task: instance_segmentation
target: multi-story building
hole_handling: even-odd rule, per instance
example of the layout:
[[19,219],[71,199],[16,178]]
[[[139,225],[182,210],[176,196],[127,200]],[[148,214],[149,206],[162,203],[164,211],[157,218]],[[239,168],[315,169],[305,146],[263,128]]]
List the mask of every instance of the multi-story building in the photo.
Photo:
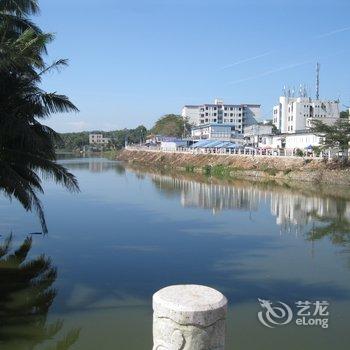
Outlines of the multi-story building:
[[103,137],[103,135],[101,134],[97,134],[93,133],[89,135],[89,144],[94,145],[107,145],[111,139]]
[[260,105],[256,104],[241,104],[237,105],[233,104],[225,104],[223,100],[216,99],[214,103],[215,104],[192,105],[183,106],[182,115],[191,125],[196,126],[211,124],[223,124],[232,126],[238,133],[242,134],[244,127],[255,124],[257,123],[256,118],[260,117]]
[[182,112],[182,117],[188,121],[188,123],[194,126],[199,124],[200,112],[200,106],[198,105],[187,105],[183,107]]
[[279,104],[273,108],[273,123],[281,133],[294,133],[308,129],[312,125],[312,121],[316,119],[322,120],[326,124],[331,125],[340,118],[340,114],[339,101],[322,100],[305,97],[296,97],[281,96],[279,99]]

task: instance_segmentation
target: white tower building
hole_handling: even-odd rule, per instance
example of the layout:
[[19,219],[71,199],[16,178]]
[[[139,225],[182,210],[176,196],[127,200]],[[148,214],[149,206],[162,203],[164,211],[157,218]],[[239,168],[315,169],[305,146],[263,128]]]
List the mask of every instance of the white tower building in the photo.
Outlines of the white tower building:
[[340,118],[340,112],[339,101],[324,100],[318,99],[313,99],[306,97],[296,97],[281,96],[279,99],[279,104],[273,108],[273,123],[281,133],[294,133],[300,131],[307,130],[312,124],[312,120],[317,119],[321,120],[325,123],[331,125]]

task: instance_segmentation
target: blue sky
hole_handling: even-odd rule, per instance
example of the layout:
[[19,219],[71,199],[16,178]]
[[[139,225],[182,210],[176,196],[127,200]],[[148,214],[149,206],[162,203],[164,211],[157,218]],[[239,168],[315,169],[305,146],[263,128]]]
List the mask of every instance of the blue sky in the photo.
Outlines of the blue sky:
[[69,58],[70,66],[58,74],[54,72],[45,78],[44,86],[47,90],[67,94],[80,109],[80,114],[56,115],[46,123],[59,131],[106,130],[128,127],[135,127],[141,123],[149,127],[163,114],[180,112],[183,105],[206,103],[217,97],[223,98],[227,103],[262,103],[263,117],[269,118],[284,85],[298,87],[300,83],[309,86],[311,94],[315,93],[315,65],[318,60],[321,64],[321,96],[334,99],[340,98],[343,104],[350,104],[350,24],[349,20],[350,6],[349,0],[187,0],[101,0],[97,1],[77,0],[41,0],[41,16],[35,19],[46,31],[56,33],[56,40],[50,45],[48,61],[58,58]]

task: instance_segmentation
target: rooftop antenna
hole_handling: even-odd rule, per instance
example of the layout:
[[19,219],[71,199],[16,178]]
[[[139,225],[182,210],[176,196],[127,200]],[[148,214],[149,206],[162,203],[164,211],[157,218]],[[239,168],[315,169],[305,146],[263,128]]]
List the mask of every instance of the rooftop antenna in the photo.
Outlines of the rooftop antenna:
[[319,100],[320,94],[320,63],[317,63],[316,68],[317,77],[316,78],[316,99]]

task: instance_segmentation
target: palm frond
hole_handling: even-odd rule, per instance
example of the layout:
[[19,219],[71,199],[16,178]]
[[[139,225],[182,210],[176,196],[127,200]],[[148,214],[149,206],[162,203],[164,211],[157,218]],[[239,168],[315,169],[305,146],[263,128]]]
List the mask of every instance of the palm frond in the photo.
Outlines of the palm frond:
[[7,12],[14,13],[18,16],[25,16],[33,14],[37,14],[41,11],[38,4],[38,0],[0,0],[0,12]]
[[46,109],[47,114],[49,115],[53,113],[57,113],[74,112],[79,112],[79,109],[69,100],[67,96],[54,93],[44,93],[40,95],[42,102]]
[[40,88],[42,76],[54,70],[58,70],[69,63],[64,59],[57,60],[51,64],[46,64],[44,57],[47,52],[47,46],[54,38],[53,34],[43,32],[31,22],[28,16],[37,13],[39,9],[37,0],[0,0],[0,167],[0,192],[11,199],[16,198],[27,211],[36,211],[45,234],[47,230],[43,209],[38,195],[43,193],[42,178],[48,178],[72,191],[79,191],[78,183],[74,175],[56,162],[55,145],[60,141],[60,137],[55,131],[39,122],[41,119],[50,117],[53,113],[78,112],[78,108],[64,95],[53,92],[47,92]]

